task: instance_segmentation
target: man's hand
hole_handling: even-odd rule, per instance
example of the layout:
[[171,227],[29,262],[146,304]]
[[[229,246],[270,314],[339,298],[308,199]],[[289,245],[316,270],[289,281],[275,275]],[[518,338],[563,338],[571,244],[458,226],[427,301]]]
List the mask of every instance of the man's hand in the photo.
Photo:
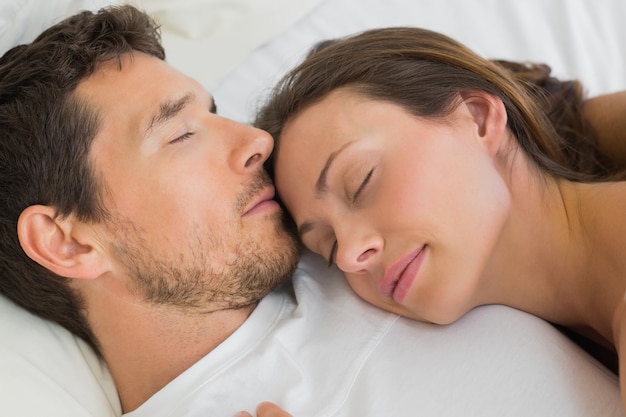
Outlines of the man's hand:
[[[276,405],[272,403],[268,402],[264,402],[257,405],[256,411],[257,417],[292,417],[291,415]],[[255,417],[247,412],[243,411],[238,413],[233,417]]]

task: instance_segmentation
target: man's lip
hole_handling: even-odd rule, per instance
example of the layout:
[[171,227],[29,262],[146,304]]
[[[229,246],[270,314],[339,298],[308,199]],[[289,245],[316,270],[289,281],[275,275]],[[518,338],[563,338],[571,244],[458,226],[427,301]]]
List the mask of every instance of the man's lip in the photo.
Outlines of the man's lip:
[[244,216],[252,211],[257,207],[262,204],[268,201],[273,201],[275,194],[275,189],[273,186],[269,186],[260,193],[258,197],[253,200],[246,208],[243,214]]
[[379,291],[385,298],[391,298],[394,296],[394,292],[406,269],[419,255],[425,249],[426,245],[424,245],[409,253],[394,264],[387,270],[382,281],[379,284]]

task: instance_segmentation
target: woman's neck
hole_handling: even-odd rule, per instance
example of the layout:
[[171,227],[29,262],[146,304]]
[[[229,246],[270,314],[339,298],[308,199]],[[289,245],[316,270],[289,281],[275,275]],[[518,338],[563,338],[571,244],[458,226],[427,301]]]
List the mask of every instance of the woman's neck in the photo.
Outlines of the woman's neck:
[[486,295],[478,304],[504,304],[529,312],[552,322],[575,328],[589,327],[612,343],[614,320],[625,290],[624,266],[614,265],[610,258],[619,247],[626,247],[626,229],[621,234],[611,230],[610,211],[619,195],[626,195],[623,184],[617,187],[606,184],[582,184],[546,179],[529,170],[513,169],[510,173],[510,185],[513,207],[508,223],[500,238],[501,242],[486,270],[484,286],[478,293]]

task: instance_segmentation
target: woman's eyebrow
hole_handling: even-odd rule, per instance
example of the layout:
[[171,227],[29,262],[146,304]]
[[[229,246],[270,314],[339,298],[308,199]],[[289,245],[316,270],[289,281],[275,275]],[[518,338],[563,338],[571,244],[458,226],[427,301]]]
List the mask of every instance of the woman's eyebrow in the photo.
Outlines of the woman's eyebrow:
[[318,196],[322,194],[327,191],[327,180],[328,172],[333,163],[337,156],[351,145],[355,143],[355,141],[350,141],[341,146],[339,149],[331,153],[327,159],[325,164],[320,173],[315,187],[315,191]]
[[314,228],[314,223],[312,222],[310,222],[306,221],[308,222],[303,222],[298,228],[298,234],[301,239],[302,237],[302,236],[310,231]]
[[[328,173],[332,164],[338,155],[349,147],[355,143],[355,141],[349,141],[344,144],[337,150],[331,153],[327,159],[322,169],[316,182],[315,189],[315,193],[318,198],[328,190],[327,179]],[[314,226],[314,222],[304,221],[298,228],[298,233],[300,237],[312,230]]]

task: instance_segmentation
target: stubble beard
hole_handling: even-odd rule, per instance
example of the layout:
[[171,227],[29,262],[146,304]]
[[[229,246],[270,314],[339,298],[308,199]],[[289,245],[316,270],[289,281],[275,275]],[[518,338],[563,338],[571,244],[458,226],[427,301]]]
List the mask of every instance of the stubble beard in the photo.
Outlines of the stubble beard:
[[[126,268],[130,277],[129,291],[147,303],[157,306],[169,306],[189,312],[206,313],[228,309],[237,309],[256,304],[279,285],[290,279],[297,265],[301,246],[282,212],[273,214],[274,229],[270,236],[255,239],[242,236],[230,251],[224,252],[234,242],[225,242],[221,233],[214,233],[197,224],[195,236],[190,236],[186,251],[172,250],[166,255],[158,256],[152,251],[141,230],[129,220],[115,221],[113,250],[117,258]],[[254,180],[246,194],[254,194],[269,181],[264,175]],[[241,197],[237,205],[242,205],[248,197]]]
[[209,245],[206,239],[196,236],[190,240],[189,251],[173,256],[155,256],[146,244],[139,239],[119,239],[113,248],[118,258],[128,271],[130,278],[129,291],[149,304],[161,306],[167,306],[204,313],[227,309],[238,309],[257,303],[279,285],[289,279],[296,267],[299,255],[299,247],[294,237],[277,221],[275,238],[264,246],[259,242],[249,241],[239,242],[230,255],[226,256],[220,249],[220,242],[214,239]]

